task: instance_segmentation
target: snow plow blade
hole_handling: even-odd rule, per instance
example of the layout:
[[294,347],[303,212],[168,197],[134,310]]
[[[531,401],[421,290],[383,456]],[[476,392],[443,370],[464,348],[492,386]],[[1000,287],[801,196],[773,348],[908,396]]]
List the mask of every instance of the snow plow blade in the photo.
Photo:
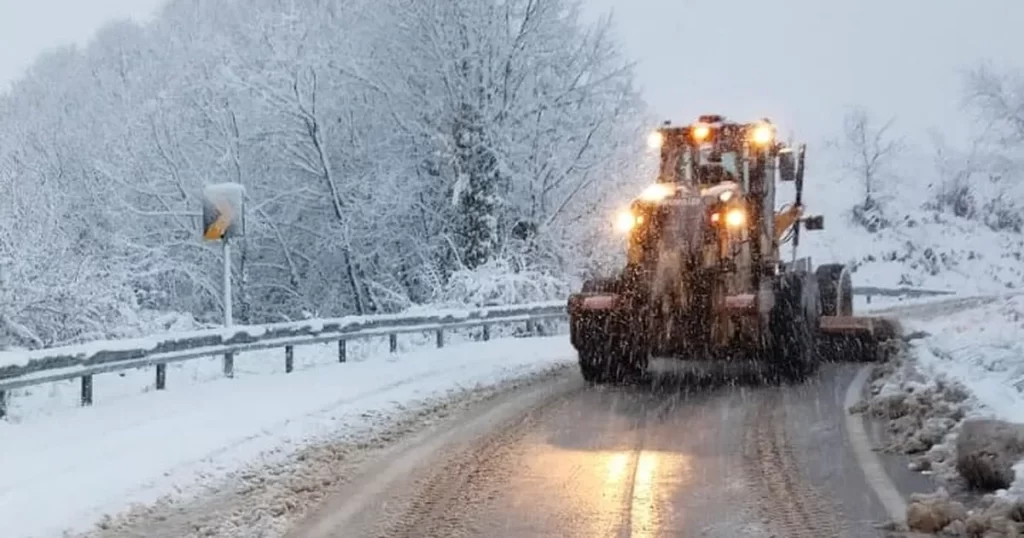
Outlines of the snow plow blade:
[[827,361],[838,362],[852,361],[859,362],[869,362],[884,361],[891,348],[888,344],[900,338],[902,331],[897,319],[868,316],[823,316],[820,323],[821,335],[819,343],[819,350],[822,358]]

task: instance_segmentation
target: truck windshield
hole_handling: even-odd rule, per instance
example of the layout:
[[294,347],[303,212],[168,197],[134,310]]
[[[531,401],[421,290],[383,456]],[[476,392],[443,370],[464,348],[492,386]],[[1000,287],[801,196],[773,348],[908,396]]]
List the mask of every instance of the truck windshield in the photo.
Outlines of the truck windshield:
[[[673,177],[667,181],[683,181],[688,175],[688,169],[697,185],[713,185],[725,180],[739,181],[740,175],[738,152],[734,151],[720,153],[720,161],[712,162],[709,151],[684,148],[676,148],[669,156],[669,162],[674,162],[674,166],[666,170]],[[695,157],[697,162],[693,163]]]
[[724,181],[740,181],[739,156],[736,151],[721,152],[719,160],[711,160],[710,151],[701,150],[696,152],[698,161],[694,169],[695,183],[700,186],[710,186],[718,184]]
[[733,151],[725,152],[721,153],[721,161],[717,163],[710,161],[710,152],[705,151],[701,151],[699,165],[719,166],[726,172],[735,177],[739,176],[738,164],[739,160],[737,152]]

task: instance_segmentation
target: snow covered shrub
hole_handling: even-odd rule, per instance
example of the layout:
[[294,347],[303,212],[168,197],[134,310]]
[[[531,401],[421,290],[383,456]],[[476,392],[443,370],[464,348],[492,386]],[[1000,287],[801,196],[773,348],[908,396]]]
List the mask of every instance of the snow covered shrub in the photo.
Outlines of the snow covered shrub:
[[851,211],[851,219],[853,223],[863,228],[872,234],[891,227],[891,221],[885,216],[882,205],[873,198],[870,198],[861,203],[854,205]]
[[490,261],[474,269],[462,269],[453,273],[447,283],[433,302],[440,306],[447,307],[507,305],[562,299],[570,292],[565,281],[546,272],[530,267],[517,267],[504,258]]
[[139,310],[124,305],[120,310],[120,321],[117,326],[113,327],[105,334],[104,338],[116,339],[123,338],[135,338],[149,335],[184,332],[217,326],[216,324],[204,324],[197,321],[194,317],[187,313],[165,312],[150,310]]
[[977,203],[970,185],[956,181],[950,181],[935,195],[933,200],[928,201],[924,205],[925,209],[930,209],[938,211],[948,211],[957,217],[969,219],[974,218],[977,212],[976,209]]
[[1011,231],[1016,233],[1020,233],[1024,232],[1024,212],[1015,201],[1004,196],[1000,195],[985,203],[983,212],[985,224],[994,231]]

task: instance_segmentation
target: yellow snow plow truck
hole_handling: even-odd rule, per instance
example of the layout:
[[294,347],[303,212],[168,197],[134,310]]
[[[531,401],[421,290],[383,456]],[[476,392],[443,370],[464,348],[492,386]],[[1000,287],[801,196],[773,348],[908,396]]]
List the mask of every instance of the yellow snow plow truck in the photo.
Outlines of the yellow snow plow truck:
[[[734,123],[710,114],[685,127],[666,124],[651,134],[650,145],[661,152],[658,180],[647,188],[615,220],[616,230],[627,235],[627,263],[615,277],[590,279],[568,299],[571,343],[578,352],[582,377],[593,383],[620,383],[638,380],[647,369],[649,359],[654,356],[703,361],[737,361],[756,366],[760,375],[800,382],[813,372],[827,353],[860,353],[876,349],[879,341],[895,336],[896,324],[882,318],[854,317],[850,272],[841,264],[822,265],[812,270],[810,259],[795,257],[801,226],[810,231],[824,229],[823,217],[803,215],[802,194],[806,146],[791,147],[776,140],[776,128],[767,120],[750,123]],[[776,181],[794,183],[796,200],[776,211]],[[792,261],[782,262],[779,245],[793,241]]]

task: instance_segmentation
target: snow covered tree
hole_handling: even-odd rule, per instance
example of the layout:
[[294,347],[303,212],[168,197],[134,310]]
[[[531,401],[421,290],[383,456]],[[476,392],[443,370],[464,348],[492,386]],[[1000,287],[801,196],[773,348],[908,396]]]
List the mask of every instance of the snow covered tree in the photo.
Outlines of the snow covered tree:
[[981,65],[967,72],[964,81],[964,103],[973,114],[980,130],[968,161],[971,188],[982,204],[979,213],[988,226],[996,230],[1024,231],[1024,169],[1024,71],[998,71],[987,65]]
[[464,104],[454,120],[452,136],[455,148],[453,163],[454,169],[454,196],[455,214],[458,221],[456,226],[460,257],[466,268],[472,270],[485,264],[495,256],[499,243],[497,213],[500,202],[497,193],[501,179],[498,168],[498,161],[488,143],[482,116],[468,104]]
[[586,246],[585,235],[566,234],[569,229],[588,233],[600,225],[591,218],[610,211],[601,205],[611,198],[621,199],[622,185],[643,179],[626,172],[642,154],[637,143],[643,123],[642,105],[632,85],[631,66],[621,58],[609,35],[607,21],[588,27],[579,22],[579,4],[561,0],[514,0],[472,3],[444,0],[430,3],[399,1],[393,11],[400,19],[392,25],[408,32],[390,44],[389,56],[409,59],[409,64],[400,64],[404,77],[386,71],[378,78],[394,99],[408,109],[422,111],[418,118],[397,126],[421,145],[420,196],[427,200],[452,199],[451,209],[435,213],[438,242],[434,250],[443,273],[471,269],[493,256],[518,261],[510,265],[539,264],[554,272],[578,271],[579,258],[566,256],[571,250]]
[[853,206],[853,216],[856,222],[873,232],[888,226],[880,199],[885,183],[894,180],[892,167],[895,159],[907,147],[902,137],[891,137],[889,131],[896,119],[891,118],[878,127],[864,108],[854,108],[848,112],[844,118],[843,138],[838,144],[845,156],[843,164],[844,169],[855,177],[862,188],[863,200]]
[[236,243],[234,266],[239,321],[256,323],[304,317],[392,311],[429,301],[480,302],[534,300],[563,294],[567,281],[593,264],[611,208],[624,198],[623,188],[644,179],[636,171],[644,109],[606,21],[582,23],[579,3],[571,0],[326,0],[318,2],[271,0],[205,2],[170,0],[152,23],[113,22],[87,48],[61,50],[44,58],[0,100],[0,283],[0,345],[38,346],[121,333],[122,324],[146,331],[144,312],[186,312],[213,324],[220,320],[219,251],[199,240],[201,191],[205,183],[236,182],[247,187],[246,237]]

